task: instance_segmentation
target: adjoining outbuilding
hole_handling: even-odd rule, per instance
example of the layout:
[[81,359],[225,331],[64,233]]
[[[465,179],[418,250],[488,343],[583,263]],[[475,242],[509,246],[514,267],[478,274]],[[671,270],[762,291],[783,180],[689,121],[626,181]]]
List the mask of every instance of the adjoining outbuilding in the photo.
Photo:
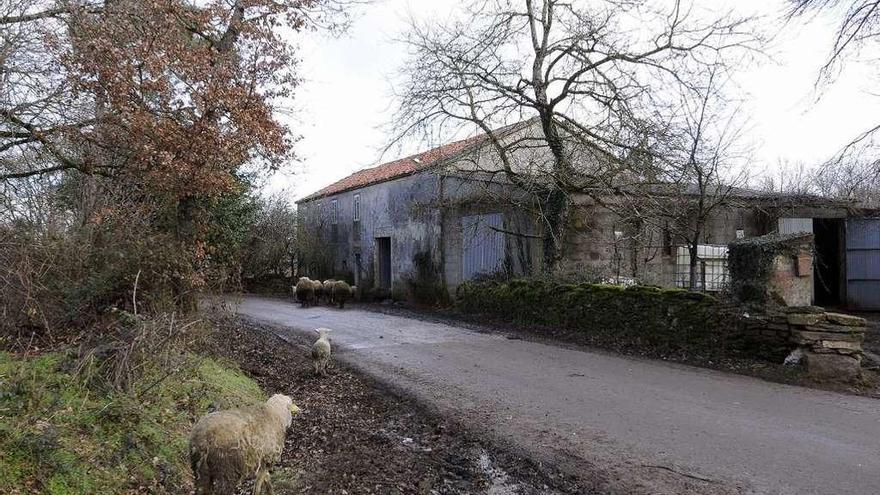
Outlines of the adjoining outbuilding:
[[[300,273],[317,278],[332,276],[348,279],[363,290],[372,288],[399,297],[434,298],[451,294],[464,281],[501,272],[509,276],[541,275],[543,251],[541,223],[528,203],[530,197],[513,184],[497,179],[487,135],[477,135],[355,173],[299,200],[300,238],[304,240],[299,257]],[[690,269],[690,250],[674,236],[677,221],[649,209],[636,218],[622,213],[623,209],[614,207],[634,197],[619,187],[572,199],[574,207],[570,209],[560,270],[618,283],[636,282],[709,291],[721,290],[728,281],[726,262],[728,244],[738,239],[773,233],[812,233],[813,259],[792,276],[811,278],[811,304],[880,310],[880,212],[862,209],[851,203],[817,196],[770,193],[740,188],[731,189],[725,203],[713,210],[701,232],[696,272]],[[533,119],[492,132],[494,138],[514,140],[535,131]],[[698,192],[679,188],[664,191],[660,186],[651,197],[685,202]],[[517,157],[523,167],[533,166],[536,150],[524,148]]]

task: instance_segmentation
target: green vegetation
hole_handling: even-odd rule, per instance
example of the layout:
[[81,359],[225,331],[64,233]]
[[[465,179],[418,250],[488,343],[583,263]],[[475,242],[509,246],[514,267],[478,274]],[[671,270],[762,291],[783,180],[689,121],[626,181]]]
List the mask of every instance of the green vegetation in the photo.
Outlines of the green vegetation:
[[186,450],[188,433],[194,421],[214,405],[222,408],[254,403],[265,399],[257,384],[229,365],[208,358],[188,355],[176,374],[168,375],[158,370],[139,377],[136,387],[141,392],[123,393],[96,386],[73,354],[52,353],[26,359],[0,351],[0,493],[82,494],[139,492],[162,493],[184,493],[191,484]]
[[581,333],[595,343],[630,344],[652,349],[662,353],[698,349],[723,351],[728,330],[725,324],[719,302],[713,296],[677,289],[664,289],[648,286],[627,287],[598,284],[558,284],[543,280],[520,280],[471,282],[460,285],[457,291],[457,307],[466,312],[488,314],[518,324],[560,327]]
[[760,306],[764,305],[769,301],[768,284],[773,273],[774,261],[778,255],[785,255],[796,256],[803,242],[805,235],[801,233],[789,234],[778,234],[774,233],[735,241],[729,245],[728,258],[728,265],[731,281],[731,292],[742,303]]

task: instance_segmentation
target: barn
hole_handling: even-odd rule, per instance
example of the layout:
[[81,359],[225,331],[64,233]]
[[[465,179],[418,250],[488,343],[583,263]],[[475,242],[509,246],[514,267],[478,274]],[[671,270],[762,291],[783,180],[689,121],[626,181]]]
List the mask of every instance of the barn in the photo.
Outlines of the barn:
[[[363,288],[374,288],[400,298],[453,293],[462,281],[498,273],[513,276],[541,274],[543,251],[541,223],[528,203],[530,197],[500,180],[487,167],[487,135],[477,135],[357,172],[297,201],[301,247],[298,257],[300,274],[317,278],[342,277]],[[812,302],[824,306],[880,310],[880,212],[858,208],[854,203],[815,196],[771,193],[736,188],[726,203],[713,211],[700,237],[697,281],[690,283],[689,254],[662,219],[633,222],[613,207],[620,191],[608,191],[600,202],[594,196],[575,198],[559,270],[589,278],[622,283],[638,282],[673,287],[689,287],[707,291],[723,290],[726,282],[726,245],[734,240],[773,232],[813,234],[813,268],[807,276],[813,277]],[[526,121],[494,131],[493,135],[512,140],[533,130],[533,121]]]

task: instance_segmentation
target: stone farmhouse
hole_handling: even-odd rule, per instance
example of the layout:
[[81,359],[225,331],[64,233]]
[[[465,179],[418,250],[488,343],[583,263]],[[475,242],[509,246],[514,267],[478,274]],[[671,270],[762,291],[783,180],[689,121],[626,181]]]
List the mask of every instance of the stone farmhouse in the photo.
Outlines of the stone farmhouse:
[[[316,277],[345,277],[362,288],[378,288],[402,298],[420,290],[453,294],[460,282],[500,272],[510,275],[539,275],[543,264],[542,224],[528,195],[502,178],[487,135],[478,135],[357,172],[297,201],[301,236],[309,245],[299,253],[300,274]],[[728,191],[724,204],[713,209],[700,236],[697,280],[693,285],[702,290],[717,291],[725,286],[727,244],[737,239],[775,232],[813,234],[813,262],[810,271],[792,275],[812,278],[811,302],[821,305],[880,310],[880,221],[875,213],[856,208],[854,204],[820,197],[768,193],[739,188]],[[626,192],[609,190],[573,198],[559,270],[620,283],[633,281],[672,287],[690,287],[689,255],[676,224],[682,222],[654,213],[655,207],[636,219],[621,213]],[[524,144],[536,130],[532,119],[492,132],[495,138]],[[546,150],[526,144],[510,148],[525,173],[535,167]],[[686,188],[663,200],[662,190],[650,199],[682,206],[697,193]]]

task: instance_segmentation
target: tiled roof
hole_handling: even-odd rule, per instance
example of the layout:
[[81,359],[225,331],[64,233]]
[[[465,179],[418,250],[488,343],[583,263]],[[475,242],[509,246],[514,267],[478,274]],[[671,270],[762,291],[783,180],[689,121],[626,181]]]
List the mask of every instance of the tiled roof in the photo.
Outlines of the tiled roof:
[[[486,134],[479,135],[447,144],[410,156],[359,171],[299,200],[299,202],[315,199],[391,180],[418,172],[427,169],[456,154],[472,147],[484,143],[487,138]],[[496,135],[514,130],[532,122],[528,120],[499,129],[495,131]]]

